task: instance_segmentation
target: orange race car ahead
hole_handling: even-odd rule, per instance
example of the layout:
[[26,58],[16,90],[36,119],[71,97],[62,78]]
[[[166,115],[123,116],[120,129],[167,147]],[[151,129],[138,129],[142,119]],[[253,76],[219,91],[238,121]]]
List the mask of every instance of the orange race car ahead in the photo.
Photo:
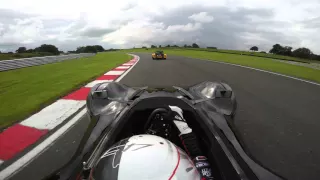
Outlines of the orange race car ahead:
[[167,54],[163,54],[165,53],[162,51],[157,51],[153,53],[152,52],[152,57],[153,61],[155,59],[166,59],[167,58]]

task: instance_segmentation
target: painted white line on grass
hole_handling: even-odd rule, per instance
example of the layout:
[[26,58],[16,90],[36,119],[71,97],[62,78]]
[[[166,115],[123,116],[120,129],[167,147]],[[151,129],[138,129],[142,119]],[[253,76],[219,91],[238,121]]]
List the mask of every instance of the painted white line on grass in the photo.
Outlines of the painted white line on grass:
[[87,87],[91,88],[95,85],[99,83],[110,82],[112,82],[112,80],[95,80],[91,82],[86,85],[85,87]]
[[229,65],[236,66],[240,67],[254,70],[263,72],[271,74],[280,76],[296,80],[308,83],[315,85],[320,86],[320,84],[315,82],[302,79],[286,75],[278,73],[265,70],[254,68],[246,66],[235,64],[224,62],[214,60],[200,59],[198,60],[202,60],[218,63],[225,64]]
[[46,139],[37,146],[31,150],[26,154],[16,161],[0,172],[0,179],[5,180],[3,179],[8,179],[13,175],[17,173],[21,167],[24,167],[28,165],[32,160],[33,159],[39,155],[45,150],[55,141],[62,135],[66,133],[66,131],[74,126],[82,116],[86,114],[86,109],[84,109],[62,127],[59,129]]
[[120,75],[125,72],[123,71],[110,71],[104,74],[105,75]]
[[54,128],[58,125],[60,124],[71,115],[81,108],[85,105],[86,101],[82,101],[65,99],[61,99],[46,107],[39,112],[33,115],[20,123],[21,124],[25,126],[33,127],[37,129],[48,129],[50,130]]
[[[40,155],[45,150],[54,142],[61,136],[71,129],[80,119],[86,113],[86,109],[84,109],[80,112],[73,118],[59,129],[46,139],[37,146],[31,150],[26,154],[4,169],[0,172],[0,179],[2,180],[8,179],[18,172],[22,168],[26,166],[30,163],[31,163],[33,159]],[[137,60],[135,64],[130,67],[130,69],[129,69],[118,78],[117,77],[116,82],[118,82],[127,74],[128,74],[131,69],[138,63],[139,59],[139,57],[135,55],[133,55]]]

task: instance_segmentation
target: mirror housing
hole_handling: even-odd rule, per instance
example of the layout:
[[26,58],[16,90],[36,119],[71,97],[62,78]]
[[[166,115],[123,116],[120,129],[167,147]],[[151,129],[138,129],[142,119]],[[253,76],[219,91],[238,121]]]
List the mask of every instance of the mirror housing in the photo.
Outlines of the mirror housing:
[[126,102],[131,96],[135,91],[134,89],[124,85],[117,82],[104,82],[106,83],[101,83],[97,84],[91,88],[89,95],[88,93],[86,104],[87,104],[87,108],[91,115],[97,115],[110,110],[115,111],[115,108],[121,108],[120,104],[122,104]]
[[232,90],[232,89],[228,84],[220,82],[213,82],[207,81],[193,86],[189,88],[189,92],[199,99],[202,99],[211,101],[216,109],[223,114],[229,116],[233,117],[234,116],[236,111],[237,105],[235,94]]

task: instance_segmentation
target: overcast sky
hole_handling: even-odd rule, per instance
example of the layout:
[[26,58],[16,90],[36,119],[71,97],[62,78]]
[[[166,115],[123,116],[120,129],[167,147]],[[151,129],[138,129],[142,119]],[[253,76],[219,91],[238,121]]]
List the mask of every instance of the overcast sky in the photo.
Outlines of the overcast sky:
[[202,46],[213,46],[226,49],[241,49],[245,50],[256,44],[262,50],[268,51],[275,43],[291,46],[295,48],[304,46],[309,48],[315,53],[320,54],[320,0],[314,0],[192,0],[163,0],[159,1],[143,0],[118,0],[114,1],[108,0],[30,0],[0,0],[0,51],[14,51],[21,45],[31,49],[45,43],[55,44],[61,50],[73,50],[79,46],[100,44],[107,48],[127,48],[155,44],[189,44],[195,42]]

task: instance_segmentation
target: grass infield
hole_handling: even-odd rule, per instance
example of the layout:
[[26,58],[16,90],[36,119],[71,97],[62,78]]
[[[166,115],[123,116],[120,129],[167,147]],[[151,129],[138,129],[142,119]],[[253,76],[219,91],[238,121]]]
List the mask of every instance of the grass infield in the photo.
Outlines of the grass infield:
[[63,96],[71,92],[75,89],[81,87],[91,81],[95,78],[113,68],[118,66],[131,59],[133,57],[121,52],[108,52],[104,53],[98,53],[96,56],[65,61],[62,62],[13,70],[4,72],[0,72],[0,129],[5,127],[17,121],[21,120],[38,111]]

